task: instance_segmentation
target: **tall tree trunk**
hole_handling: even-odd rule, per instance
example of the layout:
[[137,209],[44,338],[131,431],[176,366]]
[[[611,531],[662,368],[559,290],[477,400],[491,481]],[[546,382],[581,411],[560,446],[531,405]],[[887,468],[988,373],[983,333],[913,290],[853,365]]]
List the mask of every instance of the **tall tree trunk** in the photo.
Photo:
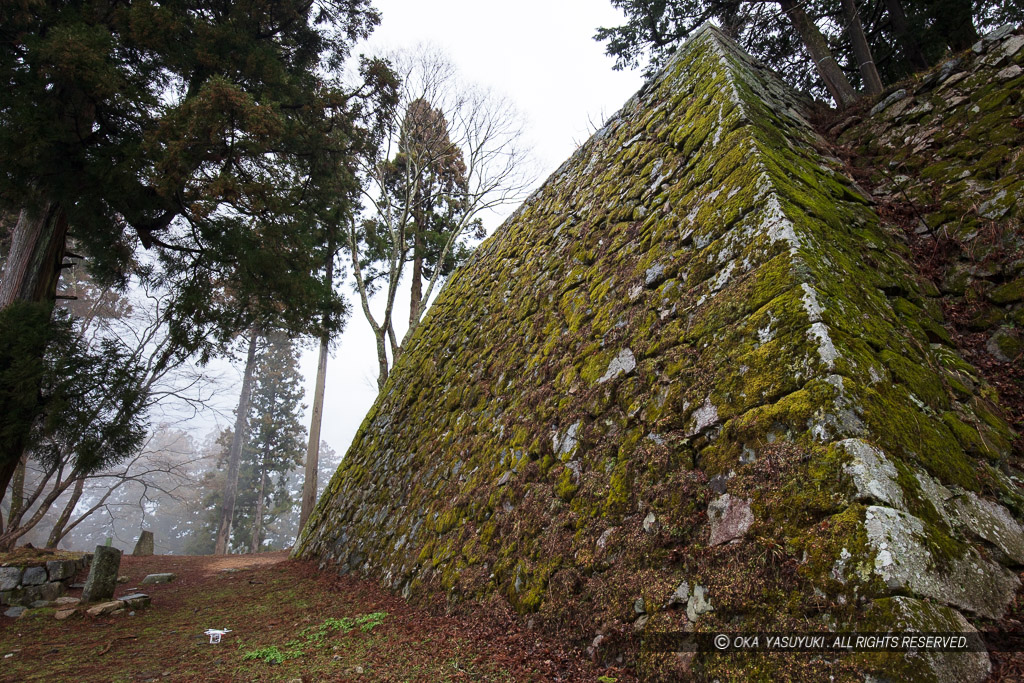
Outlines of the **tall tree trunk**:
[[300,535],[315,505],[318,485],[319,450],[325,386],[325,379],[328,356],[329,339],[326,334],[321,337],[314,397],[305,464],[305,470],[298,531]]
[[24,454],[19,460],[10,485],[11,493],[10,507],[8,519],[8,524],[17,524],[21,517],[24,511],[24,491],[27,463],[27,454]]
[[233,434],[228,456],[228,470],[221,507],[221,517],[215,547],[215,554],[226,554],[229,547],[230,534],[237,492],[239,466],[247,425],[247,418],[252,388],[252,380],[256,359],[256,348],[260,332],[255,328],[251,332]]
[[916,33],[910,29],[909,22],[904,11],[901,0],[886,0],[886,5],[892,28],[898,39],[902,50],[913,67],[919,70],[927,68],[929,65],[917,37]]
[[410,291],[410,310],[409,323],[412,327],[420,319],[422,306],[422,282],[423,260],[423,248],[421,235],[418,228],[414,235],[413,242],[413,260],[412,279]]
[[[3,277],[0,281],[0,311],[17,301],[52,304],[55,300],[57,285],[64,255],[68,224],[65,213],[60,203],[50,202],[39,210],[23,209],[15,226],[9,254],[4,265]],[[25,449],[28,436],[27,432],[0,444],[0,502],[2,502]],[[39,349],[40,357],[45,349]]]
[[378,362],[378,392],[382,393],[389,375],[389,365],[387,356],[386,339],[386,331],[382,330],[378,332],[375,331]]
[[263,522],[263,518],[265,507],[264,500],[266,473],[265,468],[261,468],[261,472],[260,485],[253,525],[251,543],[251,553],[258,553],[262,544]]
[[[329,344],[329,335],[325,332],[321,335],[313,405],[307,447],[298,533],[300,534],[315,504],[318,482],[319,448]],[[329,242],[328,255],[325,270],[325,280],[333,287],[335,248],[333,237]],[[325,316],[324,322],[325,330],[327,321]]]
[[16,224],[9,254],[4,267],[3,278],[0,282],[0,311],[15,301],[50,302],[55,300],[56,288],[64,255],[68,224],[63,207],[59,203],[51,202],[38,211],[23,208]]
[[802,5],[792,0],[779,0],[779,5],[790,18],[799,36],[810,54],[820,76],[839,109],[844,109],[857,100],[857,94],[834,58],[825,39],[814,22],[805,12]]
[[55,548],[66,533],[65,528],[78,502],[83,495],[84,489],[85,475],[80,475],[75,484],[72,495],[59,517],[54,524],[47,541],[46,548]]
[[842,6],[847,25],[847,32],[852,44],[854,53],[866,91],[871,95],[877,95],[882,92],[883,86],[869,45],[863,29],[859,11],[856,4],[856,0],[842,0]]

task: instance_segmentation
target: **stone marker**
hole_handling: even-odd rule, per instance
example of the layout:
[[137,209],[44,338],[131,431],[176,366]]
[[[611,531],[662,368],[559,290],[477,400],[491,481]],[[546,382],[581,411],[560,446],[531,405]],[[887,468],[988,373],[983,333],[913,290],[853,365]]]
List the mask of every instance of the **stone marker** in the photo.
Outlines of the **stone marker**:
[[176,575],[172,573],[158,573],[148,575],[142,580],[141,584],[155,584],[168,583],[172,581],[176,578]]
[[134,556],[152,556],[154,553],[154,536],[152,532],[148,530],[141,531],[141,533],[132,554]]
[[94,602],[111,599],[113,596],[121,558],[121,550],[108,546],[97,546],[94,555],[87,580],[83,589],[82,602]]

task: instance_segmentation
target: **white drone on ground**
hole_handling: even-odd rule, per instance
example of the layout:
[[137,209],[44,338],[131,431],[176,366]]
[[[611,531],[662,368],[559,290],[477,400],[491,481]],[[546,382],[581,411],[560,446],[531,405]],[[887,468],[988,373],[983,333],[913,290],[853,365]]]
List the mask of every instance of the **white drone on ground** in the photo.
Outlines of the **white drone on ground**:
[[232,631],[229,629],[207,629],[204,633],[209,636],[211,644],[216,644],[220,642],[223,635]]

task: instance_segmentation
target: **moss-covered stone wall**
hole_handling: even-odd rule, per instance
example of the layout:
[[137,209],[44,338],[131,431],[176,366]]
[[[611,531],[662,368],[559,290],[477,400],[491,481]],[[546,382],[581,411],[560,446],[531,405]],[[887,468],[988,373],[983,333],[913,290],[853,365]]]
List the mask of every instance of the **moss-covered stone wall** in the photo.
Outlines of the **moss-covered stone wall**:
[[[644,632],[688,630],[812,630],[961,620],[1000,617],[1019,583],[1008,567],[1024,563],[1024,535],[1017,523],[1024,503],[1002,470],[1014,439],[990,389],[952,347],[928,285],[908,262],[908,249],[883,229],[872,203],[803,118],[804,102],[710,26],[694,36],[673,61],[582,147],[452,276],[402,356],[298,542],[295,553],[335,570],[366,572],[409,596],[444,594],[450,601],[505,598],[535,626],[560,634],[598,658],[627,656],[645,671],[747,680],[767,675],[861,681],[867,669],[892,674],[901,667],[922,680],[951,676],[947,660],[900,662],[873,658],[637,655]],[[968,678],[978,678],[988,662],[982,654],[965,663]]]

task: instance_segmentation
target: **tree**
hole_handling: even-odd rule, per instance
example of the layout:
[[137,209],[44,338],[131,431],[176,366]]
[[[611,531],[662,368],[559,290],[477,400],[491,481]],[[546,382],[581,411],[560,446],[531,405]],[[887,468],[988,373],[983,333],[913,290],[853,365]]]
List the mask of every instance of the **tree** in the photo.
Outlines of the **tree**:
[[[481,215],[490,209],[519,200],[530,183],[518,116],[508,102],[488,92],[462,83],[448,60],[437,52],[421,48],[417,52],[399,55],[394,61],[403,85],[399,102],[387,124],[387,133],[375,154],[366,158],[362,171],[368,210],[361,218],[353,216],[348,225],[347,244],[360,304],[377,340],[378,386],[383,388],[391,366],[422,319],[427,304],[442,281],[470,253],[469,240],[482,238]],[[409,325],[400,339],[394,321],[396,297],[403,282],[408,282],[410,298]],[[379,319],[371,312],[370,301],[379,291],[385,295],[384,313]]]
[[792,86],[820,94],[823,89],[842,108],[856,97],[855,86],[860,85],[867,93],[875,93],[885,82],[894,82],[938,59],[944,52],[964,49],[977,39],[977,29],[1024,20],[1024,4],[1017,0],[1009,2],[957,0],[933,0],[908,4],[897,0],[810,0],[804,3],[793,0],[611,0],[627,16],[625,25],[598,29],[595,39],[607,42],[607,53],[616,58],[616,68],[634,67],[646,61],[648,73],[658,70],[681,42],[706,21],[715,21],[749,52],[780,73]]
[[[52,506],[70,502],[65,509],[69,516],[79,501],[88,499],[103,482],[115,489],[129,481],[145,485],[147,473],[158,474],[146,450],[138,451],[145,444],[149,417],[155,412],[163,422],[190,418],[205,406],[212,377],[189,362],[188,356],[177,347],[169,333],[169,295],[142,287],[133,287],[130,298],[116,296],[83,277],[66,277],[64,295],[81,297],[65,301],[52,322],[44,308],[38,310],[40,328],[59,335],[48,345],[40,377],[19,383],[10,377],[0,377],[0,403],[18,405],[36,396],[41,405],[30,407],[31,422],[30,437],[12,484],[7,528],[0,538],[0,545],[10,545],[46,520]],[[13,410],[0,413],[0,426],[19,419]],[[5,361],[2,365],[14,369],[34,362],[28,353],[29,361]],[[0,320],[25,306],[36,307],[32,304],[19,304],[0,312]],[[19,386],[25,386],[25,396],[6,393]],[[31,461],[35,474],[26,482],[25,472]],[[68,310],[79,310],[83,316],[72,319]],[[16,344],[2,346],[20,355]],[[12,433],[23,433],[23,425],[14,425]],[[58,540],[61,535],[60,523],[53,528]],[[39,384],[45,389],[40,393],[32,393]]]
[[[90,347],[76,331],[69,315],[59,315],[52,323],[44,307],[24,302],[0,311],[0,367],[7,369],[0,377],[0,439],[9,439],[23,450],[30,448],[34,458],[41,462],[48,478],[56,475],[56,483],[27,524],[20,520],[29,507],[22,499],[22,481],[14,488],[18,503],[12,507],[5,532],[0,536],[0,548],[9,548],[25,532],[35,526],[59,495],[81,477],[116,464],[137,451],[145,437],[147,408],[151,396],[144,365],[116,340],[102,339],[96,347]],[[43,358],[37,363],[36,349],[43,347]],[[20,451],[11,474],[23,458]],[[43,492],[39,489],[32,500]]]
[[[227,472],[218,499],[218,530],[214,552],[221,555],[235,548],[249,547],[255,553],[262,545],[265,524],[290,511],[293,500],[288,484],[289,474],[301,464],[306,447],[304,427],[300,423],[303,397],[302,378],[298,371],[295,344],[281,331],[265,334],[254,334],[248,343],[247,379],[243,379],[243,399],[236,413],[236,430],[243,430],[239,439],[236,431],[224,435],[223,440],[228,445],[226,457]],[[234,458],[235,448],[240,448],[240,457]],[[237,419],[240,413],[245,419]]]
[[[346,89],[334,75],[355,40],[367,36],[379,19],[366,0],[285,0],[280,2],[187,0],[160,3],[86,0],[79,2],[0,3],[0,158],[0,212],[18,216],[0,290],[0,310],[16,301],[52,305],[69,233],[76,237],[104,282],[123,281],[140,247],[155,251],[160,268],[145,266],[142,272],[175,292],[173,335],[186,347],[197,348],[244,330],[258,314],[249,307],[229,306],[219,292],[233,290],[233,301],[277,309],[280,323],[299,332],[339,299],[316,275],[322,262],[323,229],[316,217],[316,164],[322,148],[353,155],[360,145],[360,123],[386,94],[389,74],[381,62],[363,62],[361,86]],[[0,445],[0,500],[22,452],[23,435]],[[351,167],[334,164],[332,174]]]
[[253,328],[248,334],[247,349],[239,400],[236,410],[236,421],[227,455],[228,467],[224,484],[223,495],[219,505],[219,522],[214,553],[219,554],[228,553],[231,531],[234,519],[240,464],[248,426],[247,421],[250,405],[253,377],[256,364],[257,350],[260,334],[259,329]]
[[[239,518],[235,525],[235,545],[248,545],[251,552],[258,552],[263,546],[266,525],[291,509],[293,501],[288,485],[288,475],[302,464],[305,447],[305,430],[300,421],[304,407],[301,402],[304,394],[294,342],[281,333],[269,335],[266,347],[257,364],[249,415],[249,433],[247,437],[239,486],[243,493],[239,501]],[[294,530],[285,534],[289,539],[294,538]]]
[[55,547],[68,536],[78,531],[79,547],[91,547],[106,537],[113,537],[127,544],[133,542],[144,527],[152,530],[161,546],[168,549],[173,515],[160,515],[160,506],[177,504],[193,485],[194,466],[202,459],[188,434],[164,424],[152,431],[140,452],[121,465],[78,479],[71,495],[57,502],[62,505],[61,513],[53,521],[45,546]]

